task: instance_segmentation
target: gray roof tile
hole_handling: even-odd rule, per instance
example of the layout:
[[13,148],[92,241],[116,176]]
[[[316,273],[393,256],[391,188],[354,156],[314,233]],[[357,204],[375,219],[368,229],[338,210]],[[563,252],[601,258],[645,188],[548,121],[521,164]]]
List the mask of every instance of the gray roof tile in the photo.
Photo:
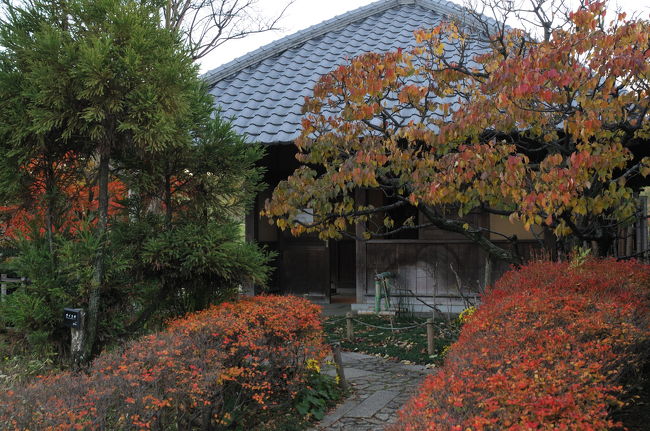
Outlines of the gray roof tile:
[[444,0],[381,0],[369,5],[334,18],[267,45],[207,73],[203,76],[211,87],[210,91],[225,117],[232,118],[235,131],[247,135],[249,140],[268,144],[294,141],[299,136],[301,109],[305,96],[310,95],[318,78],[350,58],[365,52],[382,52],[412,46],[414,42],[413,31],[419,28],[434,26],[441,21],[443,16],[457,15],[460,10],[457,6]]

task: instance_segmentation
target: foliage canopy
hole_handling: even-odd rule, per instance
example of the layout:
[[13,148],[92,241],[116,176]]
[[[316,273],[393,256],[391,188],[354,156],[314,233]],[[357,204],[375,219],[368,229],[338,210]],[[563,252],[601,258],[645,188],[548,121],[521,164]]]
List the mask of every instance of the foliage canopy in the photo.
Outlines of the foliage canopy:
[[[282,228],[290,228],[294,234],[317,231],[323,239],[349,234],[349,225],[366,223],[365,238],[386,236],[404,230],[431,226],[459,233],[478,243],[494,257],[516,263],[519,259],[515,252],[497,245],[487,237],[487,227],[473,225],[462,217],[479,210],[521,221],[527,229],[536,224],[559,238],[598,242],[599,251],[607,254],[619,226],[631,222],[638,214],[633,195],[639,178],[650,174],[648,159],[650,66],[649,36],[650,23],[619,15],[608,21],[604,2],[591,2],[570,15],[567,25],[553,28],[543,41],[534,40],[522,31],[473,18],[464,23],[451,21],[415,32],[416,46],[408,50],[364,54],[322,77],[304,106],[303,130],[297,144],[302,165],[288,180],[280,183],[264,210]],[[353,197],[355,190],[380,190],[384,196],[384,205],[371,205]],[[422,216],[401,220],[390,214],[407,207],[417,208]],[[295,217],[307,207],[316,214],[313,223],[300,223]],[[373,232],[370,221],[384,219]],[[515,244],[516,236],[502,236]]]

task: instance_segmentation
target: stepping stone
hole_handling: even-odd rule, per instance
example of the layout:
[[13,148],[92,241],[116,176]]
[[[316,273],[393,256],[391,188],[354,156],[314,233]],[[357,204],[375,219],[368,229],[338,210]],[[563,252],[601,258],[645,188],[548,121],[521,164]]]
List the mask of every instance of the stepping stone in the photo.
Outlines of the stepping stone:
[[359,418],[370,418],[398,395],[399,395],[399,391],[393,391],[381,390],[374,393],[366,399],[353,410],[348,412],[345,416]]
[[[371,371],[364,370],[356,368],[344,367],[344,372],[346,380],[354,379],[367,376],[375,373]],[[331,376],[336,376],[336,369],[326,369],[324,373]]]
[[322,429],[329,426],[333,424],[342,418],[359,404],[359,400],[355,399],[349,399],[339,406],[332,412],[325,416],[326,417],[317,424],[318,429]]
[[345,365],[345,363],[353,362],[360,362],[372,360],[376,358],[373,357],[365,354],[354,352],[350,352],[344,351],[342,352],[341,353],[342,361]]
[[354,368],[346,367],[345,369],[344,367],[344,372],[346,379],[355,379],[361,377],[367,376],[375,373],[369,371],[356,368]]

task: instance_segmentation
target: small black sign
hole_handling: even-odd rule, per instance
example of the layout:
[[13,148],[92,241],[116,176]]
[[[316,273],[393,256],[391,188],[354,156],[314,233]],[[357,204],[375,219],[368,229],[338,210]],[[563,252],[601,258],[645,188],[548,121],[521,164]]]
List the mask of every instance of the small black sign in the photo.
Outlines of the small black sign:
[[64,308],[64,325],[68,327],[76,329],[80,329],[82,324],[82,308]]

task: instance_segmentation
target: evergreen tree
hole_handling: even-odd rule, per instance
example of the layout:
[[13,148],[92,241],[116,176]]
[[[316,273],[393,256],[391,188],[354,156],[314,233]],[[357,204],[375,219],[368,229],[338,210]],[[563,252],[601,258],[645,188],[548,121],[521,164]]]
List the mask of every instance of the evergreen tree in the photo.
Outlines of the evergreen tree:
[[[19,6],[4,0],[5,17],[0,33],[0,146],[8,156],[1,163],[0,204],[22,204],[44,195],[45,220],[33,220],[32,240],[39,237],[43,224],[47,227],[50,258],[65,254],[62,264],[75,266],[75,259],[87,262],[92,270],[51,267],[57,275],[47,281],[88,283],[83,290],[87,312],[85,344],[81,360],[89,359],[96,341],[101,310],[129,307],[138,299],[118,300],[114,285],[160,284],[163,292],[174,291],[174,282],[201,281],[202,292],[215,292],[213,283],[226,282],[232,287],[248,276],[261,283],[266,275],[265,256],[255,247],[245,246],[239,239],[232,210],[246,206],[260,178],[254,164],[261,154],[256,147],[246,146],[214,112],[211,99],[179,34],[162,26],[157,6],[132,0],[67,0],[56,2],[33,0]],[[25,272],[36,269],[19,255],[9,266]],[[78,198],[90,202],[86,211],[70,212]],[[140,327],[150,315],[145,308],[136,322]],[[68,181],[84,193],[65,193]],[[70,219],[79,218],[78,225],[70,227]],[[59,232],[53,227],[67,225],[67,230]],[[33,184],[45,183],[45,193]],[[55,213],[62,221],[56,225],[52,220]],[[162,255],[156,245],[169,248]],[[183,237],[183,229],[193,234]],[[121,201],[128,190],[129,199]],[[92,231],[92,241],[85,231]]]

